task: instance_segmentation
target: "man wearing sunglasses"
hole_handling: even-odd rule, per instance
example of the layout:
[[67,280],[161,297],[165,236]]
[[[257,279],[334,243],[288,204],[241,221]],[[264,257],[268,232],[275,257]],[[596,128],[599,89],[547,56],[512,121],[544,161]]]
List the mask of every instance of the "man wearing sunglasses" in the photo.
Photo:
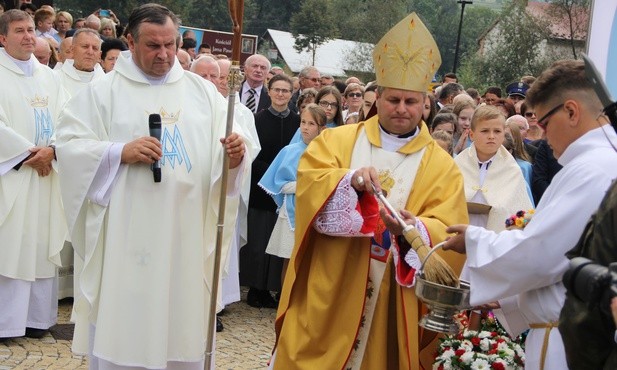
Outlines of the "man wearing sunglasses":
[[297,103],[299,97],[304,89],[313,88],[319,90],[321,86],[321,76],[320,72],[314,66],[309,66],[302,69],[298,75],[300,88],[293,94],[290,101],[288,105],[290,110],[298,114],[299,114]]
[[453,249],[462,253],[466,251],[472,289],[470,303],[476,305],[497,301],[503,312],[501,321],[514,336],[526,329],[531,329],[526,340],[526,369],[567,369],[566,353],[579,352],[575,347],[565,351],[562,337],[556,328],[565,297],[565,289],[561,281],[563,273],[568,269],[568,261],[564,254],[572,248],[580,237],[588,219],[598,207],[612,180],[617,177],[617,153],[614,148],[617,143],[617,135],[602,112],[603,107],[586,76],[583,61],[563,60],[555,63],[541,75],[527,93],[526,100],[538,116],[538,125],[545,130],[547,139],[563,169],[555,176],[538,205],[532,220],[524,229],[504,231],[498,234],[478,227],[456,224],[447,231],[458,234],[449,240],[444,249]]

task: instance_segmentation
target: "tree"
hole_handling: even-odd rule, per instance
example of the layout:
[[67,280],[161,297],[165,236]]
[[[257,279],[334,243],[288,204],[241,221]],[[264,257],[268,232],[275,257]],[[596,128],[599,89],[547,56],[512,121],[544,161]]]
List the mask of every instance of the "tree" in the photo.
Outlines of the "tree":
[[292,16],[290,25],[292,33],[295,39],[294,48],[299,52],[306,50],[312,53],[312,65],[314,65],[316,51],[319,46],[332,39],[338,37],[337,18],[331,8],[331,4],[329,0],[306,0],[299,11]]
[[552,19],[551,23],[556,24],[560,24],[566,21],[568,32],[562,35],[557,35],[567,38],[570,44],[573,58],[577,60],[577,48],[575,44],[576,39],[582,37],[586,37],[589,23],[589,4],[590,6],[589,0],[551,0],[552,10],[550,15]]
[[546,43],[549,31],[544,22],[539,22],[526,13],[524,4],[516,3],[504,10],[500,20],[493,28],[491,34],[485,37],[482,53],[468,56],[464,61],[459,72],[459,78],[464,85],[482,88],[492,85],[504,85],[513,81],[518,81],[522,75],[539,75],[551,62],[550,56],[540,51]]

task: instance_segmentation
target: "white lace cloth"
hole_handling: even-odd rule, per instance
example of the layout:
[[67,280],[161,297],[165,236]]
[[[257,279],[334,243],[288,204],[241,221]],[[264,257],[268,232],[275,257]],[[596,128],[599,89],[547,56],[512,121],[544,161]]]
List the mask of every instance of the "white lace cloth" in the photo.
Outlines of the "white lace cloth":
[[317,216],[313,225],[316,230],[321,233],[332,236],[343,236],[360,237],[373,236],[373,233],[364,234],[360,232],[364,221],[362,216],[356,208],[358,201],[358,195],[351,185],[351,180],[352,176],[355,171],[350,171],[339,183],[335,191],[322,210]]

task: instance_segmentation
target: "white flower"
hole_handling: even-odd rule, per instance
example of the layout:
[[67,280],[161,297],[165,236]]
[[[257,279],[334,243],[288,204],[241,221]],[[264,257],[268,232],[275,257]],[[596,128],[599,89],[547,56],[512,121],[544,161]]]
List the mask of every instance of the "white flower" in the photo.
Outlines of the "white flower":
[[467,365],[468,365],[473,361],[474,357],[474,352],[471,352],[469,351],[460,356],[461,363],[462,362]]
[[482,339],[485,338],[490,338],[492,337],[492,333],[488,331],[481,331],[478,335],[478,337]]
[[468,352],[469,351],[473,351],[473,345],[471,341],[467,340],[463,340],[460,344],[459,348],[462,349],[463,349]]
[[488,361],[484,359],[476,359],[471,365],[471,369],[474,370],[488,370],[490,369],[490,365]]
[[447,349],[449,350],[444,351],[440,358],[446,360],[450,360],[451,357],[455,356],[455,351],[451,349]]
[[480,349],[483,351],[487,351],[490,349],[491,343],[489,339],[485,338],[480,341]]

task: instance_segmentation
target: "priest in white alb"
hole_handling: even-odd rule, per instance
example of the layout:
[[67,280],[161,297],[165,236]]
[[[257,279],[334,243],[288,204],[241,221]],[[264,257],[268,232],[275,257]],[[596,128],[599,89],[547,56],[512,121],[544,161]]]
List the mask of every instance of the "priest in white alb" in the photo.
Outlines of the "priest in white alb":
[[41,337],[57,320],[57,289],[56,268],[60,263],[59,254],[67,235],[66,224],[61,204],[58,177],[55,167],[55,125],[67,97],[58,79],[48,67],[41,65],[33,55],[36,36],[32,18],[20,10],[9,10],[0,16],[0,78],[0,298],[0,338],[26,336]]
[[[182,69],[176,58],[179,19],[164,6],[148,3],[135,9],[130,16],[127,28],[130,52],[119,58],[113,72],[94,82],[69,102],[58,129],[58,149],[63,199],[73,246],[86,262],[79,282],[83,298],[75,303],[76,323],[73,350],[80,353],[90,352],[90,367],[101,369],[203,369],[208,307],[212,298],[211,283],[221,181],[223,156],[230,156],[228,196],[237,196],[245,164],[243,140],[236,132],[225,138],[226,102],[213,85]],[[162,119],[161,141],[149,136],[149,116],[158,113]],[[161,181],[155,183],[151,166],[156,160],[160,163]],[[232,228],[235,214],[226,214],[226,225]]]

